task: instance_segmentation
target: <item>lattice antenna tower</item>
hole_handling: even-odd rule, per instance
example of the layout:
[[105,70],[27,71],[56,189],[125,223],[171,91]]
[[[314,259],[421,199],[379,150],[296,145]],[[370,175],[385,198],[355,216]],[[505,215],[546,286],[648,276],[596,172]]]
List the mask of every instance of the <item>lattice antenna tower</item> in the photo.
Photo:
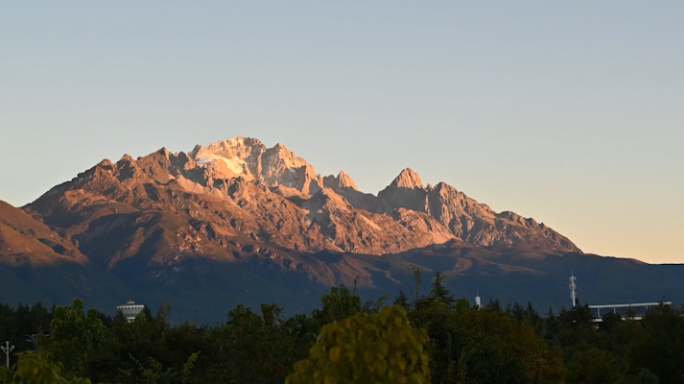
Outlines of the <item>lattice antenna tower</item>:
[[575,276],[574,277],[574,272],[571,271],[571,276],[569,279],[570,283],[569,287],[571,294],[572,304],[572,308],[574,308],[577,304],[577,292],[576,294],[577,286],[577,280]]

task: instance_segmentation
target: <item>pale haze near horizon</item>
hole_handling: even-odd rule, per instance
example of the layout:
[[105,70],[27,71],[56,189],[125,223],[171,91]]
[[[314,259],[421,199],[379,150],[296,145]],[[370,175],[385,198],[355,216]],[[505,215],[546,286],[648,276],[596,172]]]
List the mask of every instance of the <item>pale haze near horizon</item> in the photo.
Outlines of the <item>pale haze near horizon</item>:
[[467,2],[342,2],[335,4],[292,2],[73,2],[4,2],[0,11],[0,199],[19,207],[32,201],[55,185],[68,180],[106,158],[115,160],[126,154],[140,157],[164,147],[176,152],[238,136],[257,137],[270,147],[280,142],[311,163],[320,174],[349,173],[362,191],[377,194],[406,166],[418,172],[425,183],[446,182],[497,211],[510,210],[544,223],[570,238],[585,252],[638,259],[652,263],[684,263],[684,22],[684,2]]

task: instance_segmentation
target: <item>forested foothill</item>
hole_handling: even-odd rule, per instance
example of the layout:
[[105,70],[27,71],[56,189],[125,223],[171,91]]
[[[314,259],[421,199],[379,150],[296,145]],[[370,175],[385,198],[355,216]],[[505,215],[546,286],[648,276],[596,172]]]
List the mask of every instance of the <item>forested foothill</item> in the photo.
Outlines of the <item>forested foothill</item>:
[[464,299],[457,299],[443,286],[440,274],[433,280],[430,291],[421,290],[421,272],[416,270],[416,284],[399,290],[394,300],[363,301],[353,288],[336,287],[321,299],[321,309],[287,318],[278,304],[264,304],[258,312],[240,305],[228,313],[226,322],[212,326],[189,321],[179,324],[170,324],[170,306],[163,306],[155,316],[147,309],[129,324],[121,313],[111,317],[92,309],[86,312],[83,301],[76,299],[71,306],[20,305],[16,308],[0,305],[0,341],[16,346],[10,361],[11,368],[0,368],[0,383],[290,383],[457,383],[461,384],[542,383],[588,383],[627,384],[684,383],[684,319],[682,310],[661,304],[639,321],[608,313],[597,328],[587,305],[540,313],[530,304],[526,306],[516,303],[505,308],[496,300],[479,309]]

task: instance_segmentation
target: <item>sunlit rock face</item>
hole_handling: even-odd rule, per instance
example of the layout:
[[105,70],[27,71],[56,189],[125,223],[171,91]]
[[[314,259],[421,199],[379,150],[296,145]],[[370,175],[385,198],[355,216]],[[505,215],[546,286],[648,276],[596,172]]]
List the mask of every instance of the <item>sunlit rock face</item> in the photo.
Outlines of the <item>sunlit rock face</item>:
[[262,142],[257,139],[239,137],[231,140],[214,143],[205,148],[198,145],[188,156],[195,163],[184,167],[186,171],[197,174],[199,169],[204,171],[204,184],[212,184],[216,179],[229,180],[240,177],[248,181],[258,181],[270,186],[282,185],[286,187],[293,188],[307,194],[315,193],[323,187],[323,178],[315,173],[315,169],[302,158],[297,156],[284,145],[278,144],[271,148],[267,148]]
[[[580,252],[571,241],[544,225],[510,212],[497,213],[444,183],[425,186],[418,174],[409,168],[405,169],[378,195],[361,192],[349,175],[343,172],[325,177],[317,174],[313,166],[280,143],[269,149],[258,139],[238,137],[234,139],[196,147],[188,153],[171,153],[166,149],[135,159],[125,154],[117,163],[105,160],[71,180],[55,187],[24,209],[33,217],[58,231],[66,244],[79,244],[70,252],[77,257],[81,252],[94,262],[113,269],[124,260],[140,260],[149,265],[174,265],[189,257],[231,262],[253,258],[275,258],[290,266],[295,264],[284,251],[312,253],[325,251],[377,255],[391,254],[448,242],[462,242],[479,245],[523,244],[557,250]],[[8,228],[2,236],[12,236]]]

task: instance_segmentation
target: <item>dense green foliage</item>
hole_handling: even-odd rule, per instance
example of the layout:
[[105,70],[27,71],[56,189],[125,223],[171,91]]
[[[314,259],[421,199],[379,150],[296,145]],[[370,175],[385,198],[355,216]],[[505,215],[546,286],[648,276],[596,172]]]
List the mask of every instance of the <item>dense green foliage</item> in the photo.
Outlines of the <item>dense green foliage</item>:
[[428,364],[429,358],[424,349],[427,342],[427,335],[424,330],[415,330],[409,323],[404,309],[397,304],[394,308],[385,308],[379,313],[368,316],[359,313],[346,319],[325,325],[310,352],[309,358],[296,364],[294,373],[287,379],[286,384],[378,383],[417,384],[428,383],[430,374]]
[[[0,341],[9,340],[16,348],[11,361],[12,369],[0,368],[0,383],[285,383],[401,382],[468,383],[593,383],[628,384],[684,383],[684,319],[682,310],[662,305],[646,315],[642,321],[624,320],[609,313],[597,329],[587,306],[541,315],[531,306],[514,305],[504,309],[497,300],[482,308],[474,308],[464,299],[456,299],[442,284],[442,276],[438,275],[426,296],[420,290],[421,272],[416,270],[416,283],[406,294],[400,290],[392,307],[385,307],[383,300],[365,302],[353,291],[340,286],[324,296],[320,310],[287,318],[277,305],[263,305],[258,313],[240,305],[229,312],[224,323],[211,326],[189,322],[173,325],[169,322],[170,307],[162,307],[156,317],[147,310],[130,324],[120,315],[112,318],[92,310],[86,312],[82,301],[76,299],[72,306],[48,308],[42,305],[0,306]],[[36,345],[26,340],[31,334],[38,334]]]

